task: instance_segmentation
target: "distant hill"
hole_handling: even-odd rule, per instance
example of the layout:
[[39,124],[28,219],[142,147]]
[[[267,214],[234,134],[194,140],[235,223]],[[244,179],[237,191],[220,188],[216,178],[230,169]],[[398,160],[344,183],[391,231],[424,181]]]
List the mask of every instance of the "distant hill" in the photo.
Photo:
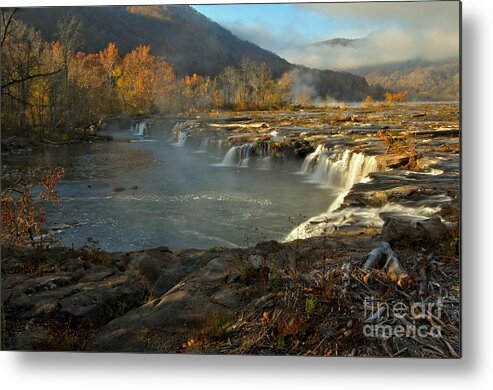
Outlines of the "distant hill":
[[247,57],[258,62],[266,62],[271,69],[274,77],[279,78],[283,72],[295,69],[301,69],[304,75],[309,74],[304,80],[311,80],[313,89],[322,97],[329,97],[346,101],[362,100],[373,91],[364,78],[349,73],[313,70],[299,67],[274,54],[236,36],[229,31],[188,6],[182,5],[161,5],[157,6],[145,6],[79,7],[23,8],[19,13],[18,18],[40,30],[45,39],[51,41],[56,40],[57,22],[66,14],[73,15],[82,22],[84,42],[80,49],[87,52],[97,52],[106,47],[109,42],[114,42],[123,54],[142,44],[149,44],[153,54],[164,56],[171,62],[179,76],[195,73],[212,76],[219,74],[227,66],[238,66],[243,58]]
[[442,100],[446,101],[459,99],[460,68],[458,59],[452,59],[436,62],[418,60],[352,69],[352,72],[361,76],[365,77],[369,84],[374,85],[379,85],[387,89],[406,92],[411,100]]
[[[428,61],[420,59],[412,60],[346,69],[351,73],[364,77],[370,85],[376,89],[382,88],[387,90],[400,91],[406,92],[411,100],[438,101],[454,101],[459,99],[459,88],[460,70],[458,59],[447,59],[440,61]],[[345,48],[357,50],[369,45],[369,37],[355,39],[341,38],[335,38],[310,44],[308,47],[320,48],[329,56],[333,48],[340,56]]]
[[364,42],[364,39],[359,39],[339,38],[334,38],[332,39],[316,42],[310,45],[310,46],[315,47],[337,47],[335,46],[349,47],[354,46],[359,43]]

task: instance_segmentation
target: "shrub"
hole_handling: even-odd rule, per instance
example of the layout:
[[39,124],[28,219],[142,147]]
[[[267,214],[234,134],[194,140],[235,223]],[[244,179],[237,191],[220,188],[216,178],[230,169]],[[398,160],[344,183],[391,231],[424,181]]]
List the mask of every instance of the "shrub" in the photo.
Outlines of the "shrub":
[[64,176],[65,172],[63,168],[55,168],[42,171],[34,171],[20,179],[4,190],[1,194],[1,240],[3,245],[10,246],[35,244],[35,237],[42,235],[43,227],[46,223],[45,214],[45,210],[42,203],[48,203],[62,205],[57,192],[58,180]]

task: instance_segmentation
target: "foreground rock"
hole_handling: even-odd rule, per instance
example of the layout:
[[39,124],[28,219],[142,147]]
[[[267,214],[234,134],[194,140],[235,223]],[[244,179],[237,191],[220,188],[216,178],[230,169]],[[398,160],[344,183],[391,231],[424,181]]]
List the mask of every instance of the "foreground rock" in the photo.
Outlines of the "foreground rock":
[[[53,249],[40,254],[26,249],[14,251],[3,248],[2,269],[2,308],[6,329],[2,343],[4,349],[37,350],[83,350],[92,351],[303,354],[330,355],[336,353],[350,355],[389,355],[378,339],[362,340],[360,311],[365,295],[370,294],[397,294],[401,289],[410,300],[421,291],[415,260],[422,256],[407,247],[398,247],[399,265],[409,276],[409,283],[404,286],[398,285],[384,273],[380,274],[362,269],[366,257],[381,240],[379,229],[344,228],[329,236],[283,243],[268,241],[246,249],[181,250],[173,252],[164,247],[136,252],[111,254],[96,250],[88,251]],[[423,246],[434,252],[433,264],[428,264],[428,269],[441,268],[442,274],[428,273],[430,283],[443,282],[442,287],[452,289],[458,282],[458,264],[456,255],[439,243],[422,242]],[[412,341],[405,340],[408,356],[425,356],[433,353]],[[453,351],[459,351],[454,324],[448,331],[447,339]],[[393,229],[393,239],[408,238],[406,229]],[[441,344],[434,356],[449,356],[454,355]],[[339,306],[344,295],[356,305],[353,309]],[[365,272],[373,278],[374,282],[362,282]]]

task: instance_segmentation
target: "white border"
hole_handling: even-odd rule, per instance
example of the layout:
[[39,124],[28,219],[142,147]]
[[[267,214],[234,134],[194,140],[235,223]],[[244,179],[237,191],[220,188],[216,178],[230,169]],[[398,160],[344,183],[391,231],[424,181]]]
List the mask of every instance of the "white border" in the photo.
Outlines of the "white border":
[[[490,358],[493,353],[493,310],[491,288],[493,273],[493,251],[491,247],[493,189],[491,185],[492,156],[493,151],[492,98],[493,88],[491,75],[493,71],[491,43],[492,37],[492,1],[463,0],[463,264],[463,360],[443,361],[402,359],[398,360],[387,359],[254,357],[115,354],[41,353],[0,352],[0,385],[4,389],[102,389],[106,388],[125,389],[189,388],[238,389],[353,389],[441,389],[490,388],[493,378]],[[44,1],[40,4],[33,1],[7,1],[2,1],[2,6],[71,5],[112,4],[158,4],[164,1]],[[172,3],[190,3],[178,0]],[[192,3],[209,3],[196,0]],[[214,3],[227,2],[215,0]]]

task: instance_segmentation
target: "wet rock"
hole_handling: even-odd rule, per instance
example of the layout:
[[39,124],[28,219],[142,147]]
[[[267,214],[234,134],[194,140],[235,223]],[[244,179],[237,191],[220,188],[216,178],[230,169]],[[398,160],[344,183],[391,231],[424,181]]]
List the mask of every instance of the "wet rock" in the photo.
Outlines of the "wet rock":
[[354,187],[344,199],[344,205],[351,207],[358,207],[362,206],[371,207],[380,207],[391,202],[394,202],[400,199],[404,199],[408,200],[412,197],[421,195],[422,191],[420,187],[412,185],[404,185],[393,188],[377,190],[368,190],[366,185],[355,185]]
[[313,146],[310,143],[302,144],[299,143],[294,145],[295,149],[294,150],[294,155],[299,158],[304,158],[315,150]]

